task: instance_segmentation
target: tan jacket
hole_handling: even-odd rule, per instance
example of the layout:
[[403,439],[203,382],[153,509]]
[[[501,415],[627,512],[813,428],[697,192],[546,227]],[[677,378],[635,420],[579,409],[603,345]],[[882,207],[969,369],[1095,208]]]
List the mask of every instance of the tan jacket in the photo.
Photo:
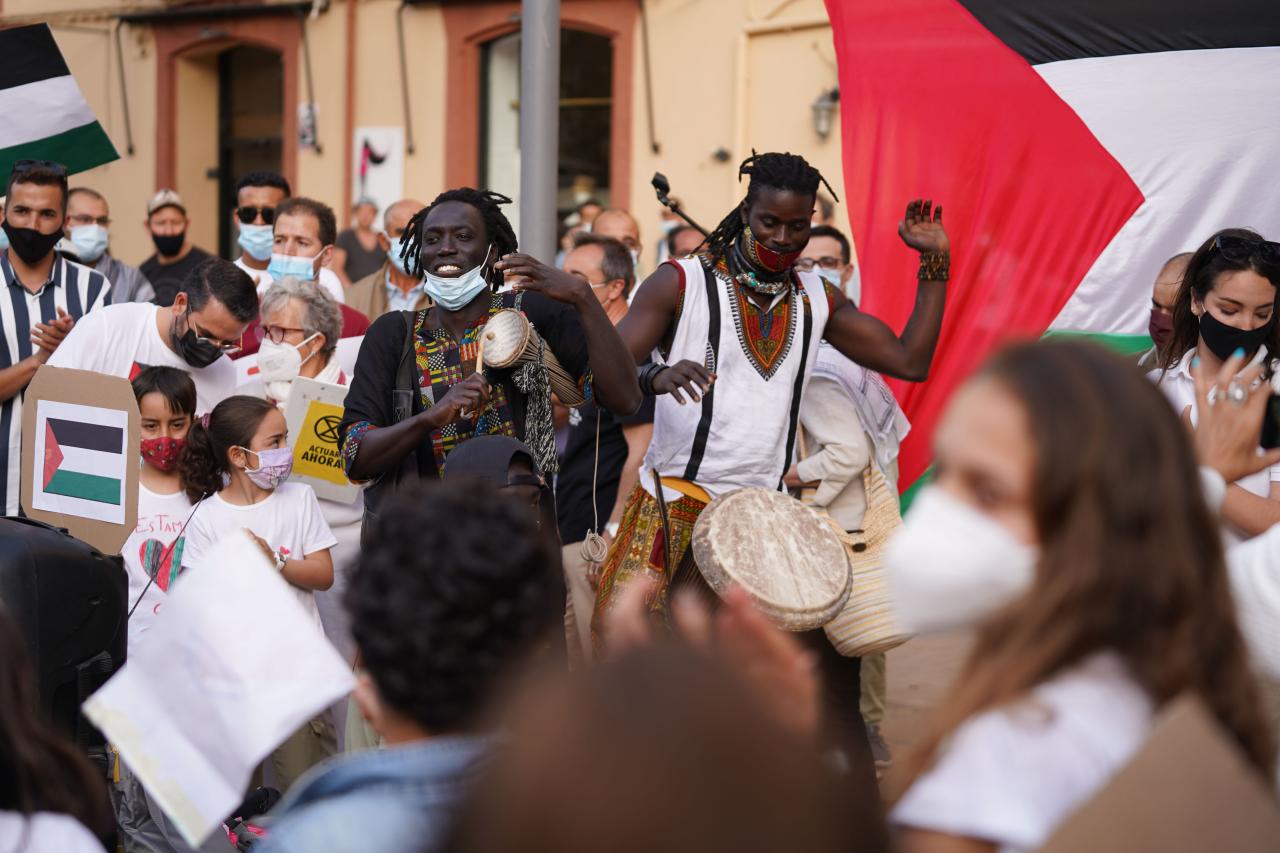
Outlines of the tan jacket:
[[[378,270],[354,283],[346,290],[345,299],[347,306],[366,315],[371,323],[378,318],[389,311],[386,289],[388,262],[384,263]],[[421,294],[413,310],[421,310],[431,305],[431,301],[425,294]]]

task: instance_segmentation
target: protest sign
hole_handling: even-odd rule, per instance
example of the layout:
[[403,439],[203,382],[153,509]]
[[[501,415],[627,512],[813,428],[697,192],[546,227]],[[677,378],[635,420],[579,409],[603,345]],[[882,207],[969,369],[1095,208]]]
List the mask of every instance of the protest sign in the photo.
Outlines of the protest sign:
[[339,427],[343,416],[346,387],[303,378],[295,379],[285,412],[294,458],[293,472],[289,480],[309,484],[320,498],[345,503],[353,503],[361,490],[346,477],[339,446]]

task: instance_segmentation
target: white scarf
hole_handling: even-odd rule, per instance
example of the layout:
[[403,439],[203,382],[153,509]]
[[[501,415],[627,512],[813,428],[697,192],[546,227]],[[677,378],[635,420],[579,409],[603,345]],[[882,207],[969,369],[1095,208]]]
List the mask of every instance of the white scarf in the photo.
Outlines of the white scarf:
[[[263,382],[269,399],[275,402],[278,408],[283,411],[286,407],[292,388],[293,380]],[[334,353],[330,353],[328,362],[314,378],[315,381],[332,384],[340,384],[341,367]]]
[[821,375],[839,382],[852,399],[863,429],[871,436],[877,465],[886,476],[892,463],[898,455],[900,444],[910,431],[910,424],[890,390],[880,375],[859,365],[843,355],[826,341],[821,341],[813,375]]

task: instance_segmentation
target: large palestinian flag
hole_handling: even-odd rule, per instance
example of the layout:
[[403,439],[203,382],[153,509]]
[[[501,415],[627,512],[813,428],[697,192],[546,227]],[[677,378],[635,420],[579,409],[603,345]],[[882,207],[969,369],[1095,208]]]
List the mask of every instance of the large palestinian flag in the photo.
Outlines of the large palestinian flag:
[[901,458],[902,486],[909,487],[927,469],[932,430],[950,392],[1002,341],[1052,332],[1083,332],[1132,349],[1144,346],[1152,281],[1168,256],[1194,248],[1219,227],[1249,226],[1280,240],[1280,2],[1273,0],[836,0],[827,0],[839,65],[846,192],[862,272],[863,307],[900,330],[914,305],[916,257],[900,243],[894,228],[908,198],[926,195],[943,204],[954,256],[946,317],[930,380],[923,385],[893,384],[914,426]]

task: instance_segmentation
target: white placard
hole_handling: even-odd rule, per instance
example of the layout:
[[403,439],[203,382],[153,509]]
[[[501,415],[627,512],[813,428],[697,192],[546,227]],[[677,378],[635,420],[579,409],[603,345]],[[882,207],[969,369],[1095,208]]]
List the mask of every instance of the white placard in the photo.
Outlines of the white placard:
[[361,126],[354,129],[352,172],[352,203],[364,196],[372,198],[379,205],[373,228],[381,232],[384,210],[390,205],[404,197],[404,132],[401,126]]
[[192,847],[198,847],[242,799],[253,769],[302,725],[353,688],[351,670],[258,547],[245,535],[230,535],[220,544],[207,565],[218,570],[186,573],[173,585],[144,642],[132,653],[126,665],[83,705],[84,714],[105,734]]
[[[33,473],[32,505],[37,509],[77,516],[115,524],[124,524],[126,513],[128,413],[120,410],[48,400],[38,400],[34,433],[36,469]],[[89,429],[102,428],[120,430],[120,447],[114,452],[93,449],[47,439],[53,431],[48,424],[49,418],[74,424],[85,424]],[[96,484],[118,483],[114,501],[85,499],[75,495],[97,492]]]
[[347,387],[304,378],[294,379],[284,413],[294,454],[294,461],[290,481],[311,485],[319,498],[349,504],[359,496],[360,487],[347,479],[343,469],[338,440],[338,430],[343,413]]

